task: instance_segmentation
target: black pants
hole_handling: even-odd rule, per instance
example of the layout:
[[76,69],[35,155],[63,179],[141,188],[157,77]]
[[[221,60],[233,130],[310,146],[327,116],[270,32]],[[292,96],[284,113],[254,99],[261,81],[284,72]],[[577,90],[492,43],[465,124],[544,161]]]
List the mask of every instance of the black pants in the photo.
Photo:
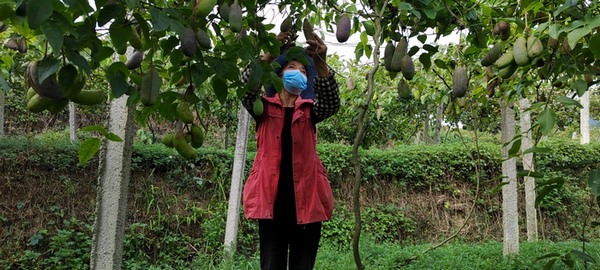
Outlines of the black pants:
[[278,221],[279,220],[259,220],[260,255],[261,269],[266,270],[283,270],[288,269],[288,248],[289,250],[289,270],[300,269],[313,269],[315,262],[321,234],[321,222],[314,223],[303,225],[299,225],[295,223]]

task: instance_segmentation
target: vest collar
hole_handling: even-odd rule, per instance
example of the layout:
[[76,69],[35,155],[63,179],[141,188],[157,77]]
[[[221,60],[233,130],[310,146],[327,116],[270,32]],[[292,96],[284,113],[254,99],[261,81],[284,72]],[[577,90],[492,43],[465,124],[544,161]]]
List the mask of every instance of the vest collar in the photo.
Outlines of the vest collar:
[[[280,106],[284,106],[283,105],[281,101],[280,94],[276,92],[275,96],[271,97],[263,97],[267,102],[275,104]],[[315,102],[311,99],[303,99],[300,95],[295,101],[295,107],[297,108],[301,106],[302,104],[307,103],[313,103]]]

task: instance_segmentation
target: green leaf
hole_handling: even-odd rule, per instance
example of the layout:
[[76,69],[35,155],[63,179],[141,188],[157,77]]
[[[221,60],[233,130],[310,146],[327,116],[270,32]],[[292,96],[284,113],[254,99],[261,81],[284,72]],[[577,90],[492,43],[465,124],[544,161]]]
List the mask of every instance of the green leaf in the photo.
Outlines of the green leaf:
[[577,94],[581,97],[588,89],[588,85],[587,84],[584,80],[578,79],[571,84],[571,87],[576,90]]
[[112,93],[115,97],[119,97],[126,93],[128,86],[126,73],[127,75],[127,68],[124,63],[120,62],[116,62],[109,66],[106,72],[106,77],[108,80],[111,87]]
[[170,25],[170,20],[167,15],[163,12],[155,8],[151,8],[150,11],[152,24],[154,27],[154,31],[158,32],[162,31],[167,30]]
[[556,122],[556,115],[554,111],[552,110],[546,109],[539,114],[538,118],[541,131],[543,135],[548,135],[549,133],[552,129]]
[[221,104],[226,104],[228,92],[228,87],[226,82],[222,79],[213,77],[212,84],[213,90],[216,94],[217,98]]
[[438,10],[437,8],[426,8],[428,9],[423,9],[423,11],[428,18],[432,20],[436,17]]
[[534,153],[548,153],[552,152],[552,150],[551,148],[539,147],[533,147],[524,151],[523,154]]
[[589,45],[589,48],[593,53],[596,59],[600,59],[600,33],[597,33],[591,38],[588,45]]
[[544,265],[543,270],[548,270],[552,269],[552,268],[556,261],[556,259],[551,259],[553,260],[550,260]]
[[597,170],[593,170],[589,171],[588,184],[591,193],[596,197],[600,196],[600,170],[596,169]]
[[446,62],[440,59],[435,59],[434,62],[436,66],[442,69],[446,69],[447,67],[447,66]]
[[549,27],[548,32],[549,36],[557,40],[558,40],[560,33],[560,29],[558,24],[554,24]]
[[94,126],[87,126],[80,129],[80,131],[90,132],[93,131],[97,131],[104,135],[105,134],[107,134],[107,132],[104,126],[96,125],[92,125]]
[[375,34],[375,26],[373,22],[371,21],[363,21],[362,23],[365,28],[367,35],[372,36]]
[[121,21],[116,21],[111,24],[109,31],[109,35],[111,39],[112,43],[116,50],[120,54],[125,54],[128,44],[128,42],[131,36],[131,26],[127,22]]
[[[598,221],[593,221],[592,223],[591,221],[591,226],[592,228],[596,228],[596,227],[600,226],[600,222]],[[600,203],[600,197],[596,197],[597,201],[599,201]]]
[[38,63],[38,75],[39,83],[41,84],[44,80],[57,72],[59,68],[59,60],[53,57],[46,57]]
[[41,24],[41,29],[48,41],[48,42],[54,51],[55,52],[60,52],[62,48],[64,39],[62,34],[64,34],[62,30],[58,25],[51,23],[47,23],[42,25]]
[[574,49],[577,44],[577,43],[581,38],[585,36],[591,32],[591,28],[587,27],[589,26],[583,26],[585,27],[578,28],[572,31],[568,34],[568,42],[570,47]]
[[76,52],[71,51],[67,56],[68,59],[74,64],[79,67],[89,75],[91,74],[91,68],[87,60],[87,59],[82,56],[77,52]]
[[46,21],[52,14],[54,10],[53,8],[52,1],[44,0],[30,0],[27,6],[27,18],[30,29],[36,29]]
[[100,10],[98,13],[98,26],[103,26],[111,20],[115,18],[119,18],[124,16],[125,15],[125,11],[124,7],[120,4],[110,4],[108,5],[104,5]]
[[508,155],[510,156],[515,155],[517,154],[521,146],[522,141],[521,138],[519,138],[515,140],[512,142],[511,148],[508,151]]
[[426,54],[424,53],[419,56],[419,60],[423,66],[424,70],[429,70],[431,66],[431,59],[429,54]]
[[79,150],[78,156],[79,158],[79,165],[81,166],[83,165],[96,154],[99,149],[101,145],[101,140],[97,138],[89,138],[80,145]]
[[555,99],[559,102],[566,106],[575,106],[579,108],[583,108],[583,106],[578,102],[571,98],[570,98],[563,96],[559,96]]
[[505,181],[501,182],[494,188],[490,191],[490,195],[492,196],[499,192],[502,188],[504,185],[508,185],[510,183],[508,182],[503,182]]
[[567,253],[561,258],[562,262],[570,268],[573,269],[575,264],[575,261],[571,258],[571,254],[569,253]]
[[11,17],[14,13],[14,11],[12,7],[8,5],[4,5],[0,6],[0,21],[2,21],[7,19]]
[[537,257],[532,260],[533,263],[536,263],[537,261],[549,258],[561,256],[560,255],[559,253],[549,253],[544,255],[543,256]]
[[596,262],[594,258],[587,254],[578,250],[571,250],[571,254],[572,254],[577,257],[583,260],[583,261],[591,263],[596,264]]
[[124,140],[122,139],[117,135],[111,132],[112,133],[105,134],[105,136],[108,140],[116,142],[121,142]]

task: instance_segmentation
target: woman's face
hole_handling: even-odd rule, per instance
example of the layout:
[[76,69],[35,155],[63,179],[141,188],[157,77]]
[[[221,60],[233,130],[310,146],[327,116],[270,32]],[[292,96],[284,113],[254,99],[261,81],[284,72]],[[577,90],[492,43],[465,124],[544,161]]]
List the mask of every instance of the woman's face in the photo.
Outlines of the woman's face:
[[306,78],[306,70],[303,64],[298,61],[294,60],[289,62],[284,66],[284,67],[281,73],[281,75],[282,77],[286,70],[299,70]]

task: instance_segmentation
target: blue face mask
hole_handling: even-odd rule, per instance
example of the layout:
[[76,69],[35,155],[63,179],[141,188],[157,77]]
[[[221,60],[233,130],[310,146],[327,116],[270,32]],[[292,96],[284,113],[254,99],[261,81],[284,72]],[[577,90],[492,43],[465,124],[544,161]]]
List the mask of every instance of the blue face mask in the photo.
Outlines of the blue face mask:
[[307,85],[307,78],[298,70],[286,70],[284,73],[283,78],[284,88],[290,93],[295,95],[299,95],[306,89]]

